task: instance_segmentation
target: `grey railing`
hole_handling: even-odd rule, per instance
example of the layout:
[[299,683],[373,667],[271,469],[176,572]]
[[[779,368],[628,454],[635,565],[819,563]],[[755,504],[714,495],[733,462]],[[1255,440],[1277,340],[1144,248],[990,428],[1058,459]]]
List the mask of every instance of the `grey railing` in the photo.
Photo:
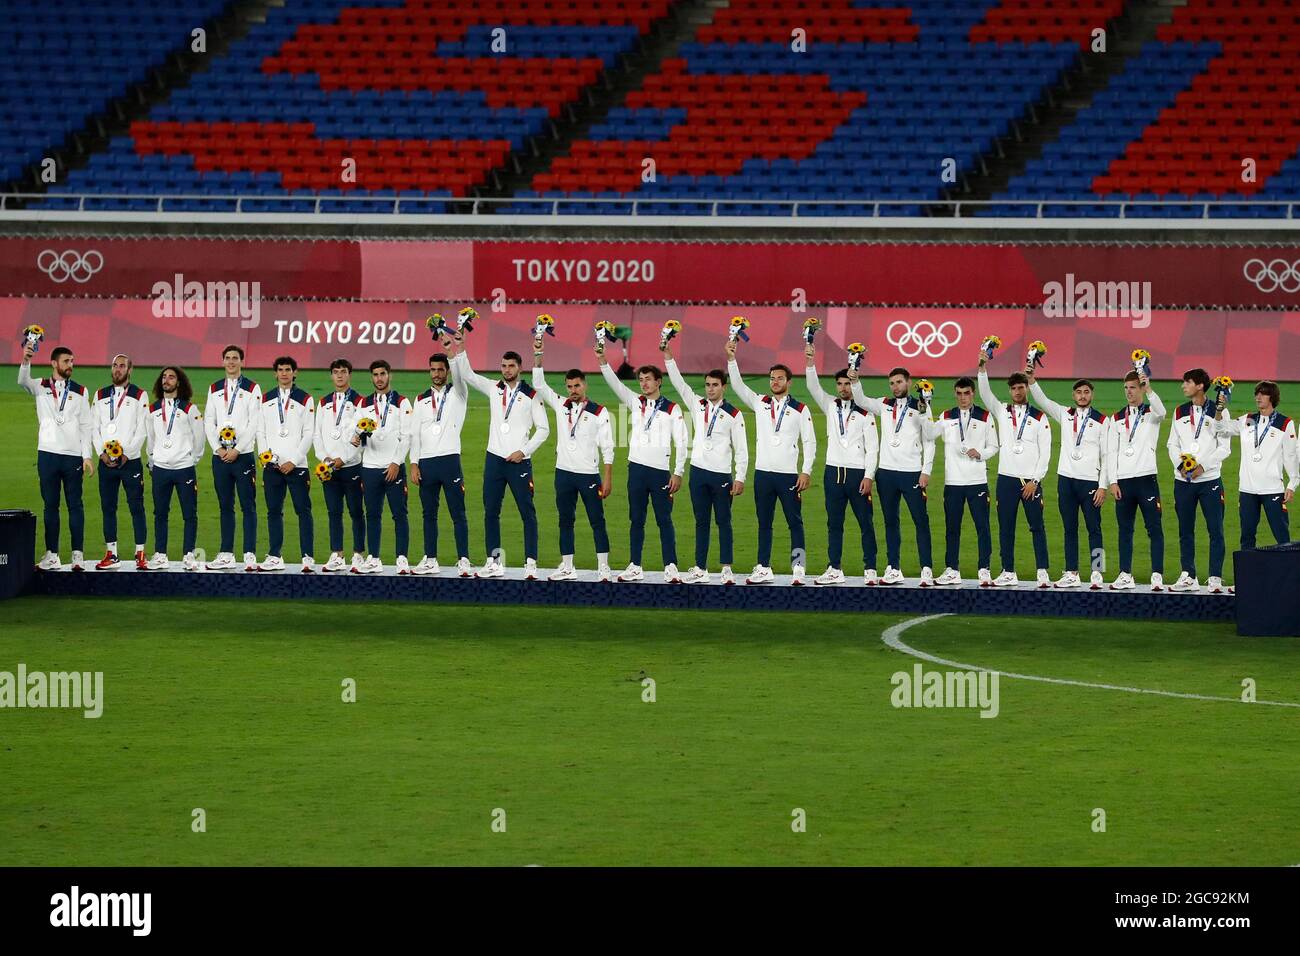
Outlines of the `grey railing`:
[[[934,218],[966,217],[989,207],[1024,207],[1026,219],[1056,218],[1045,213],[1045,207],[1101,207],[1118,209],[1117,219],[1129,218],[1132,210],[1140,208],[1195,210],[1196,214],[1177,217],[1209,219],[1211,210],[1218,207],[1252,207],[1285,209],[1285,216],[1271,217],[1292,220],[1299,200],[1080,200],[1076,199],[992,200],[882,199],[724,199],[686,196],[665,198],[613,197],[507,197],[501,198],[418,196],[397,197],[365,195],[311,196],[248,194],[34,193],[0,193],[0,211],[142,212],[147,210],[87,210],[87,200],[146,201],[152,204],[152,213],[192,213],[197,211],[169,208],[169,204],[198,201],[234,203],[233,210],[213,211],[250,215],[275,211],[275,205],[292,212],[304,202],[312,202],[312,215],[352,215],[338,207],[323,213],[322,203],[338,206],[383,204],[388,207],[384,215],[401,213],[417,204],[440,203],[451,213],[465,215],[489,215],[501,208],[523,203],[531,211],[515,215],[577,215],[611,205],[630,208],[622,215],[641,216],[655,215],[646,210],[670,205],[708,206],[707,217],[727,216],[728,211],[742,206],[762,206],[771,210],[771,217],[796,218],[811,209],[829,207],[850,209],[845,218],[881,218],[898,208],[924,208]],[[243,205],[250,201],[268,204],[268,209],[250,213]],[[45,206],[52,199],[62,204],[75,199],[76,209]]]

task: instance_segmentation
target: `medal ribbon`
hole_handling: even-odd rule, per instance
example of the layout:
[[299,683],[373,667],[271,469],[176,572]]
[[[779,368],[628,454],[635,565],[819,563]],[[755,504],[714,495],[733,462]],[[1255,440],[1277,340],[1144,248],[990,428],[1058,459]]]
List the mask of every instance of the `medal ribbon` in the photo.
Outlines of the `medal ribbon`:
[[718,404],[711,419],[709,416],[707,399],[705,402],[705,415],[707,428],[706,431],[706,439],[710,438],[714,427],[721,413],[721,403]]
[[115,421],[115,415],[120,411],[121,407],[125,400],[126,396],[126,390],[123,388],[121,397],[118,401],[116,407],[114,406],[112,397],[110,396],[108,400],[110,416],[110,422]]
[[[660,401],[658,398],[653,404],[654,410],[650,416],[644,427],[645,432],[649,432],[655,418],[659,412],[660,408]],[[642,415],[645,416],[646,399],[642,396]]]
[[1082,414],[1082,410],[1076,407],[1072,419],[1072,426],[1076,435],[1075,440],[1076,449],[1080,447],[1082,441],[1086,434],[1086,429],[1087,421],[1085,418],[1082,429],[1079,426],[1079,419]]
[[894,427],[895,437],[899,434],[903,423],[906,421],[906,409],[901,419],[897,417],[898,401],[896,398],[891,406],[891,416],[895,423]]
[[176,399],[171,400],[172,412],[172,416],[170,421],[168,421],[167,410],[167,406],[168,400],[164,399],[162,410],[162,416],[164,424],[167,425],[166,432],[166,436],[170,437],[176,418]]
[[576,421],[572,415],[574,407],[571,402],[566,402],[566,413],[568,422],[570,426],[569,431],[569,439],[573,440],[575,436],[576,430],[581,421],[581,410],[579,410]]
[[[1145,406],[1139,406],[1137,417],[1128,432],[1128,442],[1131,446],[1134,437],[1145,413]],[[1131,406],[1126,408],[1126,427],[1128,422],[1130,416]]]
[[[1267,437],[1272,424],[1273,416],[1271,413],[1266,420],[1262,414],[1257,414],[1256,421],[1254,427],[1254,446],[1258,450],[1263,442]],[[1261,435],[1259,427],[1262,422],[1266,425]]]
[[[1022,443],[1023,432],[1027,424],[1029,418],[1028,413],[1028,408],[1026,407],[1024,416],[1020,421],[1019,430],[1017,431],[1015,441],[1018,443]],[[1011,405],[1009,408],[1013,429],[1016,429],[1016,417],[1015,410],[1017,406]]]
[[342,415],[345,408],[348,393],[336,393],[334,395],[334,404],[336,409],[336,413],[334,425],[337,429],[340,424]]
[[[1205,406],[1202,404],[1200,419],[1196,427],[1194,437],[1193,435],[1194,440],[1198,440],[1206,417]],[[1193,405],[1193,409],[1195,409],[1196,405]]]
[[769,403],[769,409],[774,426],[774,431],[778,433],[789,405],[788,396],[783,402],[781,414],[779,418],[776,415],[774,401]]
[[502,383],[502,406],[504,410],[503,417],[503,422],[508,421],[508,417],[519,394],[519,387],[516,386],[512,395],[508,407],[506,403],[506,394],[510,391],[509,387]]
[[[62,398],[58,405],[58,413],[62,414],[64,410],[70,390],[69,383],[65,380],[63,388],[63,393]],[[51,388],[52,403],[57,393],[54,383],[55,379],[51,379],[50,389]]]
[[837,418],[839,430],[841,437],[845,437],[846,427],[845,420],[843,416],[843,412],[842,399],[837,399],[836,404]]
[[[241,375],[240,379],[236,380],[233,395],[228,395],[227,404],[226,417],[229,418],[233,415],[233,410],[237,400],[243,378]],[[223,396],[226,396],[229,391],[229,380],[227,379],[223,388]]]
[[447,397],[452,387],[450,384],[444,387],[441,401],[438,400],[436,392],[431,389],[431,400],[437,413],[434,423],[440,423],[444,411]]

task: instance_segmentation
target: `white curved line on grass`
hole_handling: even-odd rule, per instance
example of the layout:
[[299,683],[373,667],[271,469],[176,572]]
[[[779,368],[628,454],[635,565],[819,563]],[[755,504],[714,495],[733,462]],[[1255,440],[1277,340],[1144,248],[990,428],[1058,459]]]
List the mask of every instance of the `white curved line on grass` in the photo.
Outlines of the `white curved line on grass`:
[[[901,635],[910,628],[953,615],[942,613],[913,618],[887,628],[882,634],[882,641],[892,649],[923,660],[961,670],[984,671],[995,672],[1005,677],[1052,684],[1194,700],[1245,703],[1238,698],[1213,696],[1071,680],[1008,672],[945,659],[911,647],[901,639]],[[1295,708],[1300,708],[1300,703],[1256,700],[1254,704]]]

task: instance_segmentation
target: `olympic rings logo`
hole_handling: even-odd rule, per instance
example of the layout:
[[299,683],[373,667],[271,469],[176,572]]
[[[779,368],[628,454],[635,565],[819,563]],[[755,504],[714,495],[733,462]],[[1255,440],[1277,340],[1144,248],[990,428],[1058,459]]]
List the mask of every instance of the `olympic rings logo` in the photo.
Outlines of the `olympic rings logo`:
[[[946,321],[937,326],[931,322],[923,320],[911,327],[905,320],[896,320],[887,327],[886,334],[887,342],[896,348],[904,358],[915,358],[923,352],[928,358],[939,358],[959,343],[962,337],[962,330],[958,322]],[[950,334],[945,331],[950,327],[954,331]]]
[[80,284],[87,282],[104,267],[104,258],[100,252],[93,250],[82,253],[75,250],[68,250],[60,254],[53,250],[47,249],[38,254],[36,263],[38,269],[48,276],[54,283],[62,283],[71,280]]
[[1245,262],[1243,269],[1243,276],[1263,293],[1270,293],[1278,290],[1288,293],[1300,292],[1300,260],[1290,263],[1282,259],[1275,259],[1266,263],[1261,259],[1255,258]]

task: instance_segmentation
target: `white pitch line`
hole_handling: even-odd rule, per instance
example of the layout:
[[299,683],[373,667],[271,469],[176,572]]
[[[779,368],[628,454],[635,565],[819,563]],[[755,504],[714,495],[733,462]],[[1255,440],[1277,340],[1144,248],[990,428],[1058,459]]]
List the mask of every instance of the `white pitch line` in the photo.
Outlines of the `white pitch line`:
[[[1005,677],[1052,684],[1194,700],[1240,703],[1247,703],[1235,697],[1222,697],[1071,680],[1008,672],[945,659],[914,648],[903,642],[900,635],[910,628],[953,615],[942,613],[913,618],[887,628],[882,634],[882,641],[891,648],[917,658],[956,669],[995,672]],[[1295,708],[1300,708],[1300,703],[1256,700],[1254,704]]]

